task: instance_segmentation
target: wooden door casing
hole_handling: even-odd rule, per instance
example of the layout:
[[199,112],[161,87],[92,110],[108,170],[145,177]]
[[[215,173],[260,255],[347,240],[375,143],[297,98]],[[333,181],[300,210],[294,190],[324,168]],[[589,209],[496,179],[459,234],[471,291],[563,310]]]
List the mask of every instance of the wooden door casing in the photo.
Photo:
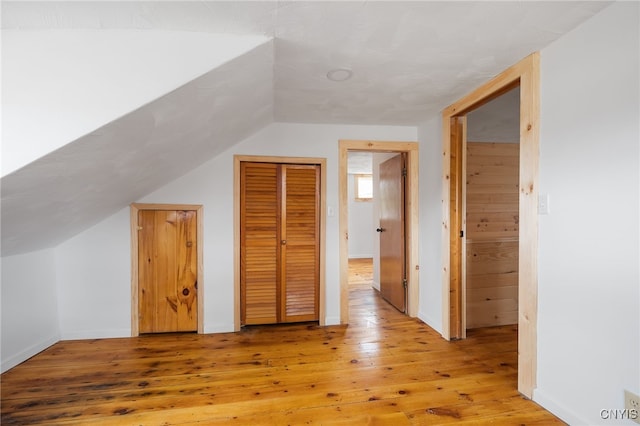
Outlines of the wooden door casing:
[[466,143],[466,117],[453,117],[450,121],[451,148],[450,155],[451,170],[449,184],[451,222],[449,227],[450,237],[450,263],[449,267],[451,284],[450,285],[450,338],[455,339],[464,338],[467,330],[463,326],[465,313],[463,291],[465,250],[464,221],[464,193],[465,187],[464,166]]
[[254,162],[240,162],[240,308],[242,325],[282,323],[286,322],[315,321],[319,319],[320,211],[320,168],[316,165],[304,165]]
[[138,210],[138,329],[140,333],[183,332],[197,331],[198,325],[197,281],[198,277],[196,215],[196,211],[162,210]]
[[404,201],[404,173],[405,168],[404,154],[400,154],[387,160],[380,164],[380,177],[379,181],[380,193],[380,290],[383,297],[401,312],[406,312],[406,263]]
[[538,260],[538,203],[539,171],[540,101],[540,52],[535,52],[518,62],[444,109],[442,113],[442,150],[443,154],[442,179],[442,218],[442,297],[442,334],[445,339],[451,339],[450,314],[452,308],[450,298],[451,276],[449,268],[451,252],[450,231],[452,216],[450,209],[450,175],[454,172],[450,160],[450,153],[452,149],[451,126],[451,118],[460,117],[518,86],[520,91],[519,181],[518,294],[518,390],[529,398],[533,398],[533,391],[536,387],[537,378]]
[[[401,152],[405,153],[407,161],[407,168],[405,201],[406,209],[405,213],[407,280],[407,305],[406,314],[411,317],[418,317],[419,294],[421,269],[419,251],[420,220],[419,207],[420,180],[419,175],[419,146],[418,142],[395,141],[348,140],[338,140],[339,196],[339,259],[340,302],[340,324],[349,324],[349,315],[348,244],[349,201],[348,180],[348,157],[350,152],[395,153]],[[323,302],[321,298],[321,313],[323,308]],[[328,209],[322,208],[323,213]]]

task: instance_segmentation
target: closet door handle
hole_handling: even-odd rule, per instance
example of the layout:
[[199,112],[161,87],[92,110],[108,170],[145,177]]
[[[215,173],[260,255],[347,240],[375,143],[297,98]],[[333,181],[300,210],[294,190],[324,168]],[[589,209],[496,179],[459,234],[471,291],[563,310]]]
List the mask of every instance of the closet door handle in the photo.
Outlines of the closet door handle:
[[376,231],[376,232],[380,232],[380,233],[385,231],[385,229],[380,227],[381,228],[377,228]]
[[286,245],[286,243],[287,241],[283,239],[282,241],[281,239],[281,245]]

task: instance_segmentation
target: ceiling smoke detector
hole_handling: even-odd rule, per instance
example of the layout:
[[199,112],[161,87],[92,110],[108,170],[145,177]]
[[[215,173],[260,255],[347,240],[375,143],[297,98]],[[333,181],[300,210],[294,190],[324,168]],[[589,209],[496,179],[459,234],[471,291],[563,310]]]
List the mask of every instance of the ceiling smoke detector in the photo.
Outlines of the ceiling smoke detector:
[[353,74],[352,70],[345,68],[336,68],[338,69],[333,69],[329,71],[326,75],[328,79],[332,81],[339,82],[345,81],[351,78]]

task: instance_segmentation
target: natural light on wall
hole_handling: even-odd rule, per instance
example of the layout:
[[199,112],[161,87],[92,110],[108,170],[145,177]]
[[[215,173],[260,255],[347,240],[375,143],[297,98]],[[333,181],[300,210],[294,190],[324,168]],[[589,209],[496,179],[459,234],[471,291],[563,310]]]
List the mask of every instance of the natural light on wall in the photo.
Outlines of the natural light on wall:
[[372,198],[372,174],[360,174],[355,176],[355,197],[356,201],[370,201]]

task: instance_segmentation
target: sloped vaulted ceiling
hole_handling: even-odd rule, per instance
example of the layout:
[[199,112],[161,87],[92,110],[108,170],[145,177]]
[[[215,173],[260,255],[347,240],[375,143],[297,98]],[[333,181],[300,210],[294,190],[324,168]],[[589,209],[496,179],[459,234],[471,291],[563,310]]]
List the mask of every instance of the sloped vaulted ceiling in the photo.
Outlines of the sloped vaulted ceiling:
[[272,121],[272,71],[273,43],[269,41],[192,81],[172,92],[46,155],[24,167],[2,178],[2,251],[8,253],[29,251],[42,244],[46,247],[54,246],[70,236],[102,219],[186,172],[245,138]]
[[[609,2],[379,2],[375,1],[333,2],[203,2],[46,2],[2,2],[2,30],[28,33],[69,31],[81,38],[84,31],[112,31],[163,32],[262,36],[262,41],[172,87],[158,88],[149,98],[96,121],[96,112],[86,103],[73,108],[64,96],[42,103],[33,101],[16,110],[3,93],[3,122],[25,126],[23,132],[14,127],[11,134],[31,133],[29,126],[37,127],[41,140],[31,140],[26,160],[20,153],[24,147],[3,130],[2,163],[10,165],[2,174],[2,256],[53,247],[212,157],[273,121],[363,124],[415,125],[530,53],[540,49],[601,10]],[[345,67],[354,73],[351,79],[340,84],[326,79],[328,70]],[[41,81],[23,82],[17,93],[32,93]],[[157,72],[147,72],[145,86],[160,79],[162,65],[156,65]],[[205,58],[216,55],[216,49],[201,49],[196,53]],[[190,61],[180,57],[178,71],[194,66]],[[63,84],[63,76],[47,75],[50,82]],[[101,93],[98,86],[84,88],[89,95]],[[64,111],[69,122],[49,117]],[[112,77],[105,73],[99,80],[108,87]],[[81,58],[86,63],[96,60],[89,53]],[[3,88],[15,85],[3,75]],[[65,57],[52,55],[50,61],[64,61]],[[68,131],[71,127],[79,129],[79,135]],[[3,61],[7,44],[3,36]]]

